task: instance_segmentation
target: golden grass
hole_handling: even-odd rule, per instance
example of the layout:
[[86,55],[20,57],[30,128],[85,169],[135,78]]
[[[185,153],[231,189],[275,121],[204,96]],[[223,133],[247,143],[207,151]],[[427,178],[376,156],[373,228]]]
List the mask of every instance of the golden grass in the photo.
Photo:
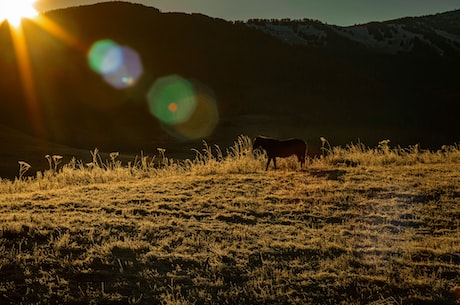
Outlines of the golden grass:
[[32,178],[1,182],[0,209],[0,304],[372,304],[459,304],[453,292],[460,282],[460,155],[458,147],[446,147],[437,153],[386,147],[366,148],[362,144],[341,148],[331,148],[323,157],[310,161],[307,169],[300,169],[293,159],[282,160],[279,170],[264,172],[265,156],[252,157],[249,138],[240,137],[224,156],[217,147],[205,146],[195,160],[177,161],[167,159],[161,149],[156,159],[141,157],[129,165],[110,160],[88,166],[75,162]]

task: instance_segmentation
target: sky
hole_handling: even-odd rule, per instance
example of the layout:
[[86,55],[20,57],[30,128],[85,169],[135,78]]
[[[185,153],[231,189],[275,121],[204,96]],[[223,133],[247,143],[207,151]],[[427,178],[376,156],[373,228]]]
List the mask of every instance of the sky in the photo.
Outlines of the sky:
[[[370,22],[396,19],[402,17],[427,15],[460,9],[460,0],[133,0],[125,2],[133,2],[157,8],[164,12],[172,12],[200,13],[210,16],[230,20],[241,20],[245,21],[252,18],[277,19],[283,18],[300,19],[305,18],[318,20],[325,23],[344,26]],[[42,11],[72,6],[86,5],[105,1],[99,0],[38,0],[36,7]]]

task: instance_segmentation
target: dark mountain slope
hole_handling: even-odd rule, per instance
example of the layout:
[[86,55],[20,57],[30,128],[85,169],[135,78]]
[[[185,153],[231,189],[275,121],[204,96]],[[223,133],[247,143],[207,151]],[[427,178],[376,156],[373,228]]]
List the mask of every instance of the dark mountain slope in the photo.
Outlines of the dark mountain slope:
[[[35,87],[35,107],[30,106],[23,88],[9,28],[5,23],[0,26],[0,120],[5,125],[53,142],[86,149],[96,146],[105,150],[136,151],[178,143],[178,151],[182,144],[165,132],[158,120],[149,113],[146,96],[150,86],[160,77],[174,73],[193,80],[213,90],[219,112],[220,123],[209,139],[225,146],[239,134],[269,133],[276,136],[300,136],[312,141],[323,134],[339,145],[360,138],[371,145],[386,137],[401,145],[418,143],[433,147],[458,141],[457,106],[459,99],[459,58],[446,51],[444,56],[431,52],[398,52],[394,54],[378,52],[349,37],[333,27],[316,23],[318,31],[310,29],[312,33],[327,32],[323,43],[300,45],[288,44],[245,23],[233,23],[196,14],[161,13],[155,9],[129,3],[114,2],[52,11],[45,15],[79,43],[73,46],[32,21],[24,22],[24,34],[28,43]],[[135,87],[116,91],[88,67],[87,53],[93,43],[102,39],[109,39],[136,50],[142,59],[144,73]],[[434,15],[432,22],[437,24],[444,22]],[[366,26],[371,33],[372,24]],[[455,24],[448,24],[456,30]]]
[[292,20],[288,19],[278,20],[265,20],[255,19],[248,21],[249,25],[273,36],[286,43],[293,45],[299,45],[325,47],[330,50],[358,52],[360,48],[365,52],[385,54],[399,54],[403,53],[412,55],[434,55],[452,57],[458,56],[460,52],[460,10],[439,14],[420,17],[410,17],[383,22],[373,22],[366,24],[343,27],[324,24],[318,21],[310,20]]

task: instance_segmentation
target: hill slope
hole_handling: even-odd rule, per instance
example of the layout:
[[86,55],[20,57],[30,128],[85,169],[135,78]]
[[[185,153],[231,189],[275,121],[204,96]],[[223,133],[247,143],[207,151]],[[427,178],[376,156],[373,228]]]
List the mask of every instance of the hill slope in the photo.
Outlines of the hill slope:
[[318,46],[330,48],[343,48],[344,44],[334,43],[341,39],[356,43],[354,48],[361,46],[370,52],[386,54],[430,55],[435,56],[458,57],[460,53],[460,10],[440,14],[421,17],[410,17],[383,22],[378,22],[344,27],[324,24],[318,21],[305,19],[301,20],[267,20],[253,19],[248,21],[249,25],[273,36],[291,45]]
[[[264,172],[262,162],[243,155],[239,159],[197,164],[184,171],[172,166],[162,170],[141,172],[142,179],[133,176],[133,171],[112,170],[78,169],[72,174],[67,171],[28,182],[1,184],[0,201],[0,254],[2,258],[0,288],[0,303],[69,304],[107,303],[114,304],[248,304],[324,304],[459,304],[451,290],[460,282],[459,218],[460,214],[460,155],[457,149],[445,153],[421,154],[416,152],[403,156],[394,152],[362,154],[366,166],[350,167],[334,165],[329,157],[310,165],[308,169],[294,171],[280,161],[280,170]],[[348,151],[337,151],[333,158],[356,158],[357,147]]]
[[[0,117],[2,124],[53,142],[86,149],[97,146],[105,150],[130,151],[151,150],[158,146],[181,150],[182,140],[150,114],[147,102],[147,92],[156,80],[166,75],[176,74],[190,80],[212,93],[217,105],[219,121],[213,133],[205,138],[225,147],[238,135],[244,133],[252,136],[259,133],[282,137],[296,136],[315,142],[323,134],[338,145],[359,139],[372,145],[385,138],[402,145],[420,143],[425,147],[436,147],[458,141],[459,129],[455,110],[460,97],[458,86],[460,61],[458,56],[451,56],[456,49],[445,50],[443,57],[437,52],[418,51],[383,54],[367,47],[352,37],[362,30],[357,27],[341,28],[318,24],[314,32],[327,31],[327,44],[291,45],[243,23],[233,23],[196,14],[161,13],[155,9],[135,4],[113,2],[53,11],[45,15],[61,32],[31,21],[25,22],[23,29],[28,48],[34,88],[33,103],[26,96],[19,71],[18,57],[8,25],[4,23],[0,26]],[[122,90],[111,87],[89,67],[87,56],[91,46],[102,39],[109,39],[136,51],[142,60],[143,73],[136,86]],[[414,22],[402,21],[363,26],[371,37],[395,28],[392,24],[407,22],[410,28]],[[441,16],[427,16],[424,29],[431,24],[445,24]],[[452,30],[449,35],[457,35],[458,25],[448,23]],[[197,137],[191,144],[202,141]],[[456,40],[452,37],[452,47]]]

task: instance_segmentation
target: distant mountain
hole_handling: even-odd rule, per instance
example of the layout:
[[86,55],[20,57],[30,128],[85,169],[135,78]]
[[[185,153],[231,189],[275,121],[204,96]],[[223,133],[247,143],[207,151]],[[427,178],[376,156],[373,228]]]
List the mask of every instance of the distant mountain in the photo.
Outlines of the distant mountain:
[[325,24],[315,20],[292,20],[288,19],[274,20],[253,19],[248,21],[248,25],[267,33],[290,45],[314,46],[328,48],[339,47],[333,43],[341,38],[359,44],[355,47],[362,47],[371,52],[383,54],[415,54],[426,53],[441,56],[460,56],[460,10],[450,12],[422,17],[410,17],[383,22],[374,22],[366,24],[343,27]]
[[[240,134],[265,134],[280,137],[298,136],[316,144],[320,136],[325,136],[334,144],[344,144],[359,139],[369,145],[375,145],[379,140],[390,138],[393,143],[403,145],[420,143],[424,147],[437,147],[459,141],[458,106],[460,99],[459,12],[347,27],[338,27],[315,21],[272,21],[230,22],[197,14],[167,13],[137,4],[110,2],[47,12],[48,28],[28,20],[23,25],[24,37],[29,47],[28,54],[34,92],[25,89],[17,60],[24,60],[18,54],[8,24],[0,24],[0,121],[3,125],[51,142],[78,148],[136,152],[164,147],[170,152],[182,152],[201,145],[201,138],[178,138],[171,129],[152,115],[147,102],[149,90],[157,79],[172,74],[190,80],[193,85],[215,99],[219,121],[213,132],[204,138],[209,141],[226,147]],[[135,86],[122,89],[114,89],[90,68],[87,56],[93,43],[107,39],[136,51],[142,60],[143,72]],[[206,121],[211,110],[201,105],[201,113],[195,116],[195,122]],[[199,128],[195,126],[180,126],[183,131]],[[125,83],[134,81],[128,78]]]

